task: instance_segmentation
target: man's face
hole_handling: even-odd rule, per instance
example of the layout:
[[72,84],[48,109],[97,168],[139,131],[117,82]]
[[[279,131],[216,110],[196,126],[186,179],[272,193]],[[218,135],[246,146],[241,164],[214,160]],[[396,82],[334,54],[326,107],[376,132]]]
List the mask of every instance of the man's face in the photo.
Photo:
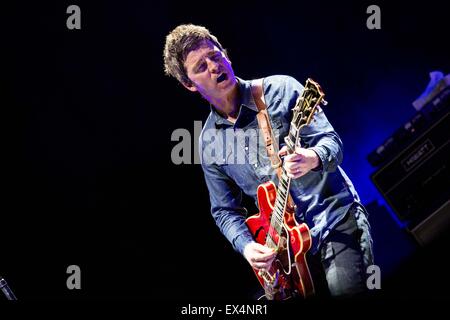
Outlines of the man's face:
[[233,88],[237,82],[230,62],[223,52],[209,41],[205,41],[199,48],[188,53],[184,65],[188,76],[192,83],[190,86],[185,85],[185,87],[192,91],[197,91],[209,101],[225,97]]

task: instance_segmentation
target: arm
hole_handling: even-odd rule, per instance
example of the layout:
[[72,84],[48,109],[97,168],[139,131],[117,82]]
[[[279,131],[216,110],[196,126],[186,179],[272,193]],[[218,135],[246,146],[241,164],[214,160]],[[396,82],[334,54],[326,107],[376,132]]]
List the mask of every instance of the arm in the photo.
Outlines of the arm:
[[207,187],[208,187],[211,205],[211,213],[215,221],[221,232],[228,240],[232,245],[235,250],[242,254],[246,244],[254,240],[245,223],[245,218],[247,213],[246,209],[242,206],[242,192],[232,179],[227,176],[216,164],[204,164],[203,162],[202,167],[204,174]]
[[206,183],[210,194],[211,209],[211,213],[217,225],[222,233],[228,240],[232,244],[234,249],[243,255],[252,267],[257,269],[268,268],[271,264],[276,255],[274,251],[254,241],[252,236],[245,223],[246,209],[241,205],[242,197],[242,192],[232,179],[231,179],[214,164],[202,164]]
[[309,150],[313,150],[317,154],[320,159],[321,166],[320,169],[323,172],[334,172],[342,162],[343,158],[343,144],[338,134],[334,130],[334,129],[326,117],[322,109],[320,108],[314,116],[314,120],[308,125],[301,130],[300,135],[303,143],[307,145]]
[[[312,170],[324,172],[332,172],[336,170],[338,166],[342,161],[343,155],[342,150],[343,148],[341,140],[326,117],[322,109],[319,107],[311,123],[301,129],[300,134],[302,148],[296,148],[295,153],[285,157],[285,169],[292,178],[298,178]],[[286,83],[284,90],[284,99],[288,100],[286,113],[289,117],[289,122],[292,115],[291,109],[293,108],[299,95],[303,89],[303,86],[291,77]],[[286,155],[286,148],[280,149],[280,156]]]

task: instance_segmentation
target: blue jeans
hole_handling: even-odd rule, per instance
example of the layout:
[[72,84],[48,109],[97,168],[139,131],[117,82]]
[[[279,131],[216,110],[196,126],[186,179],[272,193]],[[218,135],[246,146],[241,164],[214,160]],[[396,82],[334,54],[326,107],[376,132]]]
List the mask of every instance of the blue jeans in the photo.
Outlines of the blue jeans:
[[367,291],[367,287],[366,283],[367,277],[367,267],[373,264],[372,245],[372,241],[370,233],[370,226],[367,219],[367,213],[362,205],[355,203],[343,219],[329,235],[323,243],[319,251],[314,255],[308,256],[308,262],[318,296],[345,297],[350,297],[362,294]]

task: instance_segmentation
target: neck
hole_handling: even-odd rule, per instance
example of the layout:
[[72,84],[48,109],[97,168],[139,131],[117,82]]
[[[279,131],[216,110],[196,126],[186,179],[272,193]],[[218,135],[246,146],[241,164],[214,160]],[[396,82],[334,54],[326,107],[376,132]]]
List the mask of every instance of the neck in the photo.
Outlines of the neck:
[[236,83],[231,91],[225,97],[213,98],[208,99],[210,103],[214,106],[215,110],[223,117],[234,122],[238,116],[240,100],[239,87],[237,83]]

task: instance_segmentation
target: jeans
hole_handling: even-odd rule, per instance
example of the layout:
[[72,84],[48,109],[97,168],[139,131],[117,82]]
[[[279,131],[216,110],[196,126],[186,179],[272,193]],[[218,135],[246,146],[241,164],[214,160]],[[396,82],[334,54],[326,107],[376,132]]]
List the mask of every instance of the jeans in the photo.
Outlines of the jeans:
[[342,220],[324,241],[319,251],[314,255],[307,256],[308,262],[313,279],[316,291],[316,295],[320,297],[328,296],[335,297],[352,297],[365,293],[367,290],[366,280],[368,276],[366,272],[368,266],[373,264],[372,245],[372,241],[370,233],[370,227],[365,209],[361,204],[355,203]]

